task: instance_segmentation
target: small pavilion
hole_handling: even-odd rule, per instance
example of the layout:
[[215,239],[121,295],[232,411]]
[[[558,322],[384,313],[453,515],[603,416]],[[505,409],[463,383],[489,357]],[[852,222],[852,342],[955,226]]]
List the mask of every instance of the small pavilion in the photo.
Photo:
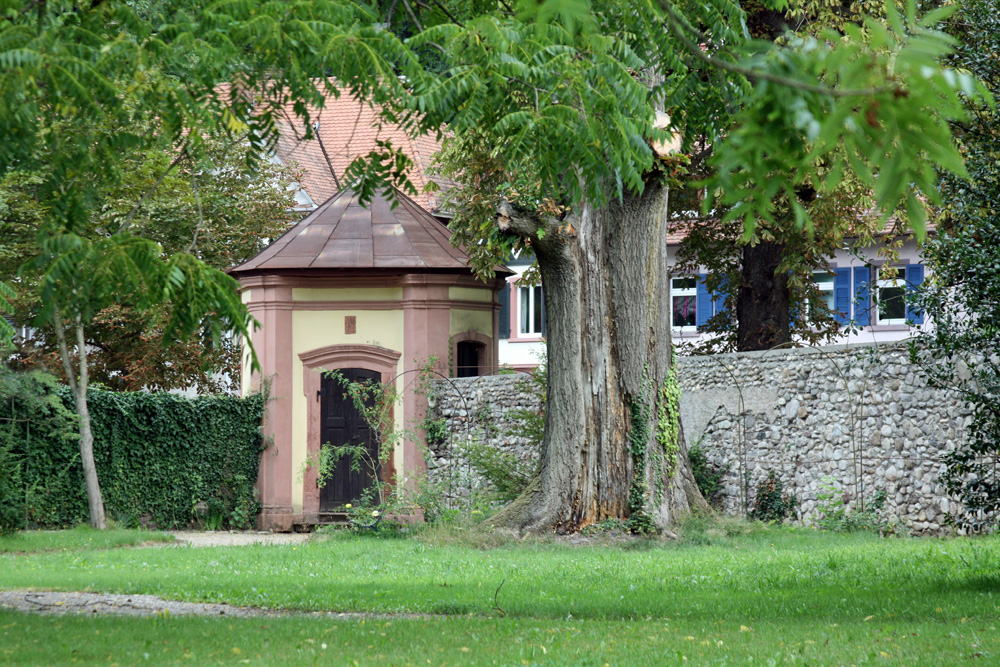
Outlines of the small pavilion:
[[[283,531],[331,519],[372,483],[372,473],[354,473],[339,464],[332,479],[319,487],[315,469],[305,463],[317,457],[322,444],[361,444],[377,448],[372,433],[336,381],[322,371],[338,370],[350,380],[377,380],[402,392],[402,405],[394,408],[393,419],[397,429],[414,428],[425,417],[426,399],[409,388],[419,369],[434,357],[436,371],[449,376],[482,375],[497,369],[499,290],[509,272],[502,268],[485,284],[469,270],[467,254],[451,245],[449,229],[409,198],[397,192],[397,207],[379,195],[364,208],[356,193],[348,189],[335,194],[252,259],[230,271],[240,284],[243,301],[260,325],[251,338],[261,367],[259,373],[244,372],[243,392],[256,390],[264,378],[270,385],[264,427],[268,445],[262,457],[258,485],[262,506],[259,528]],[[426,468],[417,443],[403,439],[377,474],[392,484]]]

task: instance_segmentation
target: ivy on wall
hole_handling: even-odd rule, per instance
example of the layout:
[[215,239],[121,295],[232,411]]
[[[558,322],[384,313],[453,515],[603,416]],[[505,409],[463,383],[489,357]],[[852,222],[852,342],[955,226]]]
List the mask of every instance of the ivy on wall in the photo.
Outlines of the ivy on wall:
[[[95,458],[108,515],[126,526],[150,523],[162,528],[181,527],[203,518],[210,527],[247,527],[260,509],[254,491],[262,449],[261,423],[265,399],[260,393],[243,398],[224,396],[183,397],[171,394],[140,392],[121,393],[91,389],[89,399],[95,442]],[[88,513],[74,415],[68,407],[71,400],[68,391],[42,375],[23,376],[0,370],[0,444],[6,445],[8,458],[19,471],[22,497],[17,504],[23,509],[27,525],[44,527],[65,526],[87,521]]]

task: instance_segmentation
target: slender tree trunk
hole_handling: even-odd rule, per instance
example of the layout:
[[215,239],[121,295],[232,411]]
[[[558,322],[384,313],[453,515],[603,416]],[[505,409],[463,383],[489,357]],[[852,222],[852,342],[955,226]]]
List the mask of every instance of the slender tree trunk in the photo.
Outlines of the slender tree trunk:
[[790,341],[789,285],[787,273],[777,271],[784,249],[782,245],[774,242],[762,241],[756,245],[743,247],[743,279],[737,298],[737,351],[767,350]]
[[682,438],[674,462],[657,439],[657,409],[672,360],[667,282],[666,217],[667,189],[651,183],[642,196],[629,196],[602,209],[584,208],[577,229],[557,231],[553,224],[543,237],[532,239],[546,291],[548,393],[540,475],[523,495],[497,516],[494,522],[535,530],[575,531],[606,519],[634,519],[640,511],[660,527],[668,526],[680,511],[708,507],[694,483]]
[[77,318],[74,324],[78,354],[79,376],[74,370],[72,360],[70,356],[62,319],[57,310],[55,327],[61,358],[73,396],[79,420],[80,447],[81,459],[84,475],[91,525],[95,528],[102,530],[106,528],[106,520],[102,496],[93,451],[93,435],[87,397],[89,374],[84,326],[81,319]]

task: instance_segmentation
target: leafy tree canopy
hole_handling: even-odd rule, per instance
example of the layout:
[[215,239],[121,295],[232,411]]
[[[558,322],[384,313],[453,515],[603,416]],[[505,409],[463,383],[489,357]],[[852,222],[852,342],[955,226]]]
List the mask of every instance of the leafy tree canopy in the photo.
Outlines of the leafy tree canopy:
[[[1000,153],[1000,114],[994,106],[972,102],[970,116],[952,125],[971,178],[965,181],[944,173],[941,188],[944,204],[939,213],[939,234],[926,248],[927,259],[933,270],[922,293],[922,304],[935,323],[926,341],[932,362],[926,366],[934,383],[956,389],[973,407],[973,417],[965,441],[945,457],[946,469],[941,478],[951,496],[960,502],[949,515],[955,524],[973,530],[994,529],[1000,517],[1000,482],[996,475],[1000,446],[1000,301]],[[1000,72],[996,60],[1000,50],[1000,4],[995,0],[969,0],[948,23],[949,32],[957,37],[958,45],[950,63],[979,77],[994,95],[1000,93]]]
[[[250,322],[230,279],[186,249],[169,255],[133,227],[147,193],[101,237],[84,233],[106,205],[105,193],[124,182],[127,153],[168,146],[195,174],[212,171],[206,137],[245,134],[251,165],[274,144],[278,117],[290,105],[308,129],[309,108],[340,85],[380,106],[384,118],[417,132],[448,127],[459,142],[473,136],[529,189],[520,199],[533,213],[527,228],[513,229],[510,216],[500,220],[511,233],[496,234],[492,222],[460,215],[455,226],[486,237],[482,248],[503,256],[520,242],[566,226],[547,206],[571,213],[641,190],[657,158],[650,144],[666,140],[668,128],[656,126],[656,109],[667,109],[681,135],[722,137],[713,156],[717,175],[708,186],[751,237],[757,220],[771,220],[775,193],[792,194],[819,160],[831,165],[819,191],[834,187],[848,168],[872,188],[882,211],[919,202],[918,192],[935,201],[934,173],[923,157],[964,176],[961,158],[949,141],[947,121],[963,115],[962,96],[986,95],[969,74],[938,67],[952,41],[932,28],[952,10],[940,9],[919,20],[911,0],[902,14],[887,6],[888,26],[871,24],[864,38],[857,28],[774,44],[751,40],[739,5],[729,0],[689,3],[670,0],[569,0],[488,4],[433,1],[429,10],[405,0],[389,6],[341,1],[166,0],[140,5],[118,0],[0,0],[0,178],[13,172],[41,179],[33,188],[42,220],[35,241],[39,251],[28,268],[39,280],[41,315],[52,323],[81,418],[81,445],[94,523],[104,525],[85,404],[88,375],[85,329],[97,312],[127,295],[141,311],[167,304],[164,338],[184,337],[205,324],[247,332]],[[363,196],[390,181],[406,185],[399,152],[388,145],[351,171]],[[383,20],[400,3],[415,33],[403,41]],[[811,221],[802,207],[790,202],[796,223],[807,229]],[[79,365],[72,369],[66,325],[73,335]],[[503,200],[503,186],[491,198]],[[919,210],[910,217],[920,227]]]

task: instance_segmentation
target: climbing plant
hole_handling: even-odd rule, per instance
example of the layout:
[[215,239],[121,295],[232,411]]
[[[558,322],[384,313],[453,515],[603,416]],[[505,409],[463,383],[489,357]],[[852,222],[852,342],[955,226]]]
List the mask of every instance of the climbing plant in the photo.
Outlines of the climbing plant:
[[[185,526],[193,521],[212,520],[220,527],[249,527],[260,508],[254,492],[262,449],[261,424],[265,399],[260,393],[243,398],[228,396],[205,396],[191,399],[171,394],[144,392],[118,393],[91,388],[89,395],[95,442],[95,459],[101,479],[105,480],[104,501],[109,516],[125,525],[153,524],[164,529]],[[7,465],[17,470],[21,481],[13,485],[9,476],[0,481],[4,497],[21,509],[21,525],[40,527],[68,526],[88,520],[88,509],[77,442],[76,421],[69,392],[51,377],[40,373],[19,374],[0,368],[0,450],[7,452]]]

